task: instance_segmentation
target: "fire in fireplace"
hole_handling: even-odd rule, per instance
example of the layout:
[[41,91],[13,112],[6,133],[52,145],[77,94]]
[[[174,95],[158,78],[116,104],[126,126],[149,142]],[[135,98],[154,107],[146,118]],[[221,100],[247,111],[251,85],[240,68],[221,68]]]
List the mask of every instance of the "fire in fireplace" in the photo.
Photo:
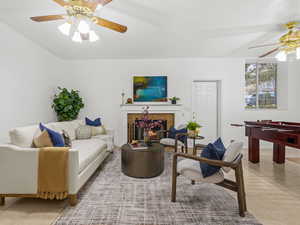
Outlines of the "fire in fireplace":
[[[167,120],[161,120],[158,122],[160,122],[162,126],[159,128],[158,128],[151,130],[150,135],[152,140],[158,140],[161,138],[158,135],[158,131],[161,130],[167,130]],[[143,140],[144,138],[144,129],[137,126],[136,123],[137,122],[140,120],[136,119],[134,125],[133,130],[133,134],[134,140]],[[153,122],[159,121],[157,120],[153,120]]]
[[[128,135],[127,140],[129,144],[130,142],[131,144],[132,140],[143,140],[144,138],[144,130],[141,128],[136,127],[136,121],[142,119],[143,114],[139,113],[129,113],[128,116],[128,125],[127,123],[128,128],[127,133]],[[172,113],[150,113],[148,118],[154,121],[162,121],[162,125],[161,130],[168,130],[172,127],[174,126],[175,119],[175,115]],[[157,136],[157,131],[154,130],[152,139],[157,140],[161,138]]]

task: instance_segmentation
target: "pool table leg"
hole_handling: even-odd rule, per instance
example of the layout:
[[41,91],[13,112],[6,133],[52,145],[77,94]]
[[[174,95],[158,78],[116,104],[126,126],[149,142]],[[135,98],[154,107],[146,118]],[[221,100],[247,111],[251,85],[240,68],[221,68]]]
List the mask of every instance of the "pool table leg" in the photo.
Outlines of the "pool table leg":
[[285,163],[285,146],[280,144],[274,143],[273,148],[273,161],[276,163],[281,164]]
[[260,159],[260,144],[259,139],[255,138],[254,138],[250,136],[248,140],[248,153],[249,161],[253,163],[259,163]]

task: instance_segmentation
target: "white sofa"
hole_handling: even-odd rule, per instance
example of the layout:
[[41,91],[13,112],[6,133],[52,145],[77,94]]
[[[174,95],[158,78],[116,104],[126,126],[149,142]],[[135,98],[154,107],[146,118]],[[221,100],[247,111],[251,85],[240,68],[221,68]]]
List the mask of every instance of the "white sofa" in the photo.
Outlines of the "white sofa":
[[[36,197],[37,192],[38,162],[38,149],[32,147],[33,138],[38,130],[38,125],[16,128],[10,131],[10,137],[11,143],[9,144],[0,145],[0,204],[4,204],[5,197]],[[69,200],[71,205],[75,205],[77,201],[77,194],[80,189],[91,176],[108,155],[112,152],[113,147],[113,130],[107,129],[107,134],[95,136],[90,139],[82,140],[76,140],[76,135],[75,130],[84,122],[80,120],[74,120],[76,121],[64,122],[58,122],[46,124],[48,128],[58,131],[66,130],[68,133],[72,141],[72,148],[69,152]]]

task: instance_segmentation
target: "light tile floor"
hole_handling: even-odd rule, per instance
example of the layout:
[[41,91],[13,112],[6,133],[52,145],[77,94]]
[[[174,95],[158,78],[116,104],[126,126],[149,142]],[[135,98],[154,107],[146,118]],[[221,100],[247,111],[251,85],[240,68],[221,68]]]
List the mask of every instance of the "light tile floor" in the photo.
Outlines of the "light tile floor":
[[[247,161],[247,159],[244,160],[244,174],[246,190],[247,194],[248,210],[252,213],[265,225],[300,225],[300,164],[295,163],[287,160],[285,164],[276,164],[272,162],[272,150],[263,150],[261,153],[261,162],[258,164],[253,164]],[[300,158],[300,150],[288,149],[287,152],[287,157],[295,157]],[[229,176],[233,176],[232,172]]]
[[[261,151],[261,160],[260,164],[255,164],[249,163],[245,156],[244,163],[244,173],[247,196],[248,210],[253,214],[265,225],[300,225],[300,165],[287,160],[284,165],[277,165],[272,162],[272,150],[266,150]],[[67,201],[48,201],[36,199],[27,199],[7,198],[5,207],[0,207],[0,225],[50,225],[60,213],[66,205]],[[287,151],[287,157],[300,157],[300,150],[288,150]],[[226,175],[232,179],[233,173]]]

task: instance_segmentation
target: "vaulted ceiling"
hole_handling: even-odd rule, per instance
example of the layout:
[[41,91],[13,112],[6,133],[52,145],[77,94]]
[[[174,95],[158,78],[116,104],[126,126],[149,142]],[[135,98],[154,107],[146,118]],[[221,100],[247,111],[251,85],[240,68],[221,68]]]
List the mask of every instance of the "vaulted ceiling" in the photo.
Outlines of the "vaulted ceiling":
[[271,49],[248,50],[249,46],[257,44],[272,43],[285,31],[280,25],[291,20],[300,20],[300,5],[299,0],[179,0],[114,0],[97,13],[99,16],[119,23],[128,26],[128,33],[122,34],[100,27],[95,29],[102,40],[94,43],[75,43],[58,31],[57,27],[63,21],[42,23],[34,23],[28,18],[34,16],[65,13],[63,9],[51,0],[7,0],[0,3],[0,20],[9,25],[17,31],[59,57],[66,59],[118,58],[158,58],[181,57],[253,57]]

